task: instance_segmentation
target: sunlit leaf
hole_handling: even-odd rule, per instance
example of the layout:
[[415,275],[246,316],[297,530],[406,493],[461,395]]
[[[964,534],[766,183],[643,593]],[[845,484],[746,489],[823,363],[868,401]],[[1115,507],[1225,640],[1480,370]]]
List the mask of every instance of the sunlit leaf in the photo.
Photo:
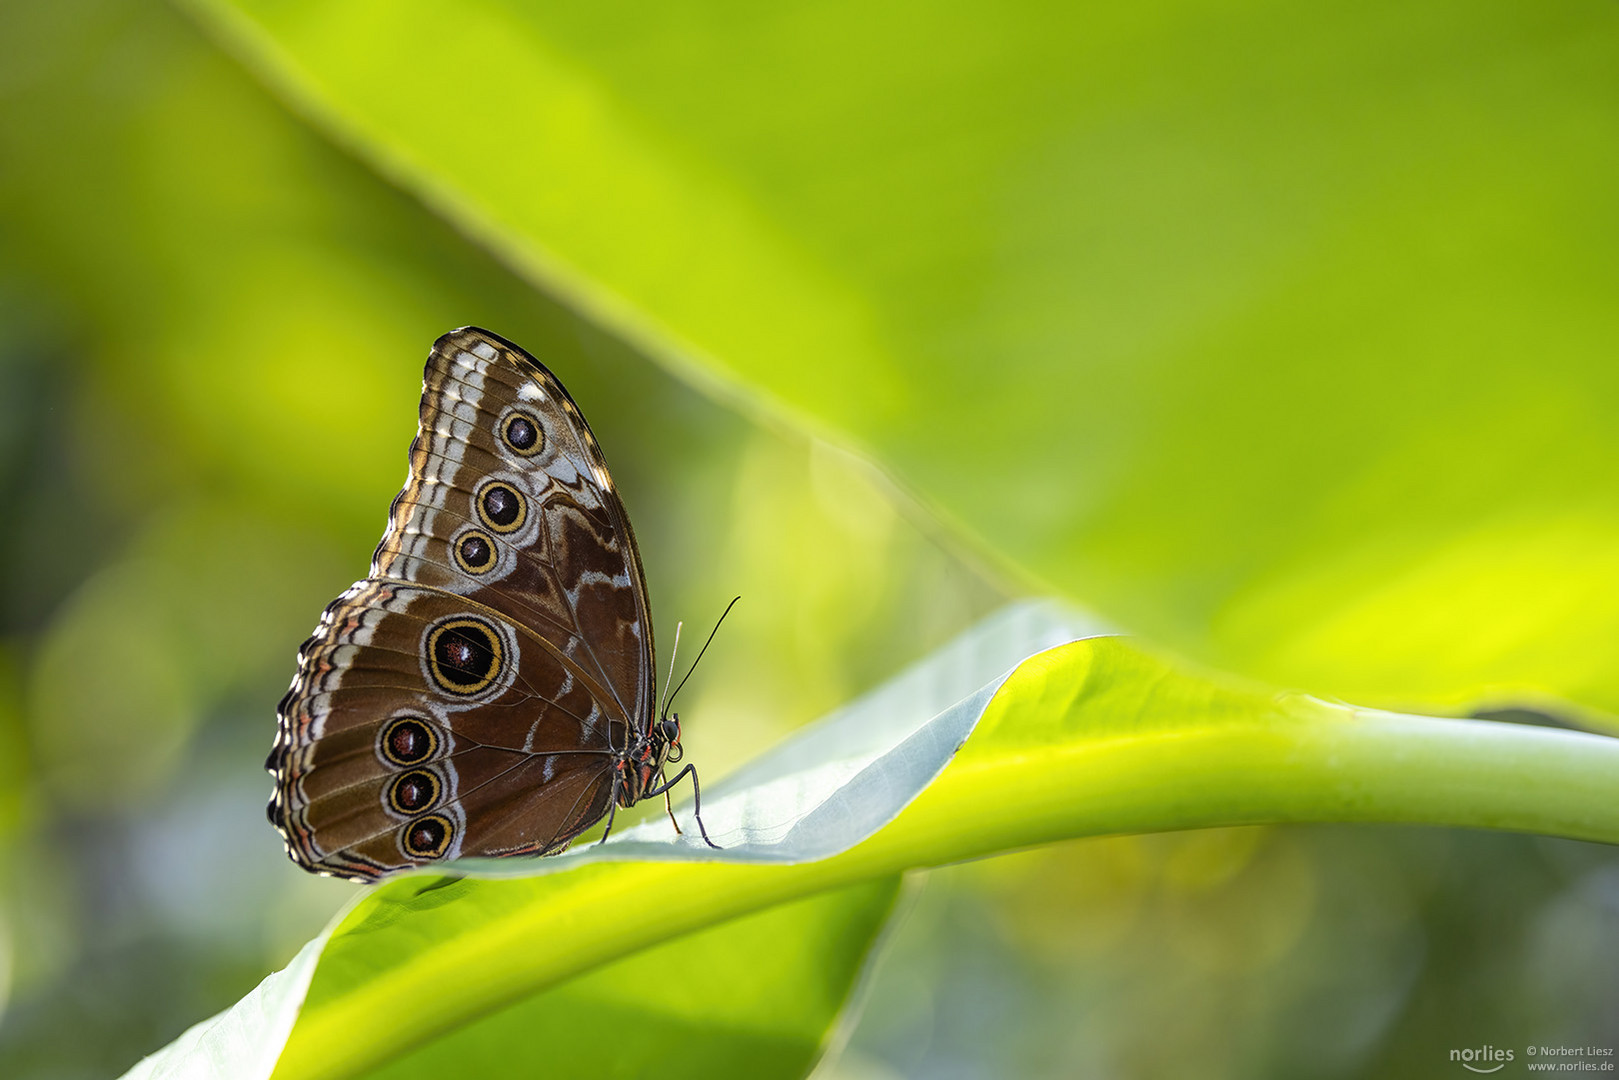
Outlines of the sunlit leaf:
[[676,364],[869,448],[993,557],[1185,652],[1275,682],[1387,705],[1562,698],[1619,711],[1619,431],[1610,344],[1618,338],[1619,156],[1610,135],[1619,104],[1619,11],[1607,3],[1277,4],[846,3],[778,5],[409,2],[378,11],[360,0],[193,0],[191,6],[298,107],[514,264]]
[[[334,930],[276,1073],[282,1079],[352,1076],[439,1037],[459,1038],[466,1027],[599,966],[635,956],[629,971],[658,967],[640,952],[675,937],[788,902],[898,873],[1075,836],[1279,821],[1417,822],[1524,830],[1619,841],[1619,812],[1607,794],[1619,762],[1619,739],[1503,723],[1440,720],[1367,711],[1176,669],[1120,638],[1090,638],[1044,651],[937,714],[933,707],[1013,654],[1083,630],[1051,608],[1017,607],[983,624],[920,666],[712,790],[715,831],[731,845],[718,853],[693,842],[653,845],[644,836],[669,826],[648,824],[635,836],[536,862],[460,863],[471,877],[402,877],[370,892]],[[718,931],[702,949],[742,948]]]
[[[371,1039],[304,1040],[302,1054],[340,1060],[349,1045],[386,1058],[447,1031],[453,1033],[424,1052],[428,1060],[503,1061],[519,1076],[535,1064],[499,1037],[507,1026],[568,1036],[576,1053],[631,1076],[676,1033],[707,1029],[704,1054],[687,1054],[688,1074],[752,1059],[752,1075],[797,1076],[813,1060],[892,901],[894,881],[859,886],[662,946],[661,926],[674,935],[751,910],[720,894],[697,900],[712,916],[696,923],[652,882],[635,876],[652,866],[626,859],[768,864],[816,859],[848,850],[892,819],[950,760],[1007,674],[1024,657],[1089,631],[1090,622],[1046,604],[1009,608],[875,692],[800,734],[711,789],[704,818],[727,846],[719,853],[690,840],[696,829],[686,816],[687,843],[671,846],[667,821],[627,830],[608,843],[545,860],[464,860],[457,869],[483,877],[528,879],[505,888],[475,879],[410,876],[368,893],[348,914],[233,1009],[197,1027],[133,1072],[129,1080],[174,1076],[267,1076],[321,961],[309,1008],[381,1010],[360,1027],[398,1032],[400,1044],[383,1054]],[[514,917],[530,921],[520,957],[539,944],[569,974],[591,967],[589,948],[627,951],[627,940],[650,949],[643,956],[522,1004],[513,1004],[546,983],[542,965],[481,962],[474,954],[501,946]],[[430,1011],[419,1008],[420,968],[435,955],[479,972],[470,996],[441,998]],[[575,1037],[615,1016],[632,1028],[603,1047]],[[601,880],[609,891],[581,904],[577,886]],[[384,931],[405,929],[408,945]],[[413,1076],[413,1057],[397,1067]],[[762,955],[768,966],[746,974]],[[487,1009],[511,1008],[482,1020]]]

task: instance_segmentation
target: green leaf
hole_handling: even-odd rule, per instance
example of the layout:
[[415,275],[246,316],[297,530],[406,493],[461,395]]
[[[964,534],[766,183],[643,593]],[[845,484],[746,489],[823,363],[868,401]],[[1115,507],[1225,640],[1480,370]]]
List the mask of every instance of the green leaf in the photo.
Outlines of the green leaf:
[[[1614,387],[1601,343],[1612,340],[1612,151],[1589,131],[1610,119],[1612,16],[1608,7],[1243,12],[1161,8],[1092,12],[940,7],[927,25],[879,8],[650,9],[614,26],[596,8],[464,6],[449,14],[290,4],[230,30],[312,112],[460,226],[671,360],[872,448],[995,554],[1191,651],[1292,684],[1376,700],[1564,693],[1598,706],[1613,700]],[[162,17],[110,3],[111,22],[65,52],[17,35],[3,123],[6,254],[85,302],[57,324],[100,339],[101,398],[67,434],[132,506],[234,489],[269,525],[331,517],[369,549],[415,401],[396,364],[466,311],[525,312],[518,337],[564,351],[583,373],[614,348],[566,310],[544,303],[294,123]],[[426,1000],[448,1046],[488,1017],[645,955],[660,942],[897,872],[1072,835],[1241,822],[1339,820],[1429,822],[1615,840],[1612,741],[1571,733],[1358,711],[1186,671],[1124,641],[1094,641],[1048,655],[1001,688],[967,751],[888,827],[841,855],[787,866],[557,862],[548,878],[458,883],[467,922],[451,928],[408,881],[375,893],[337,948],[382,968],[325,971],[281,1067],[290,1075],[361,1069],[409,1046]],[[330,596],[316,558],[296,581],[243,564],[252,611],[298,590]],[[6,23],[47,23],[55,45],[84,23],[76,9],[20,5]],[[333,431],[374,444],[372,475],[332,465]],[[606,898],[645,916],[619,926],[587,919]],[[134,425],[168,436],[163,460],[143,460]],[[642,393],[602,394],[633,428]],[[237,1060],[177,1052],[180,1070]],[[31,79],[53,53],[72,77]],[[277,1026],[235,1014],[255,1040]],[[184,542],[166,545],[177,566],[196,561]],[[1059,19],[1096,20],[1079,41]],[[826,761],[788,763],[824,780]]]
[[[820,1055],[899,893],[899,878],[884,878],[771,909],[653,946],[474,1021],[377,1072],[380,1077],[530,1077],[539,1069],[559,1075],[703,1077],[804,1077]],[[654,892],[631,901],[655,920],[662,899]],[[391,895],[406,919],[420,911],[409,891]],[[462,881],[466,904],[475,909],[487,890]],[[616,911],[597,913],[596,920],[618,918]],[[372,918],[386,918],[384,906],[371,911]],[[568,933],[565,924],[545,933]],[[384,935],[380,948],[398,941]]]
[[[658,1076],[701,1078],[736,1075],[790,1079],[807,1075],[829,1039],[899,891],[899,877],[889,877],[776,907],[651,947],[483,1017],[372,1074],[389,1078],[457,1076],[530,1077],[539,1069],[560,1076]],[[654,893],[634,899],[638,916],[656,926],[661,897]],[[466,884],[474,907],[483,890]],[[408,896],[394,897],[411,912],[416,910]]]
[[405,2],[378,13],[362,0],[194,0],[190,6],[300,109],[516,266],[683,370],[870,450],[997,561],[1215,666],[1360,701],[1452,707],[1556,697],[1619,711],[1619,435],[1611,343],[1618,339],[1619,157],[1609,136],[1619,104],[1619,8],[1600,2],[1283,5],[989,3],[772,5]]
[[[535,879],[532,887],[505,891],[458,878],[411,876],[372,891],[239,1005],[194,1029],[131,1073],[131,1080],[172,1076],[267,1076],[299,1008],[344,1018],[330,1024],[394,1031],[401,1038],[390,1051],[364,1039],[305,1037],[296,1051],[339,1060],[352,1047],[390,1057],[435,1034],[450,1032],[422,1053],[432,1059],[473,1060],[506,1048],[505,1025],[533,1031],[551,1024],[570,1034],[600,1024],[606,1015],[630,1016],[649,1037],[614,1037],[610,1050],[587,1050],[625,1075],[638,1074],[637,1062],[667,1045],[654,1036],[671,1025],[711,1027],[693,1067],[746,1057],[756,1062],[749,1075],[768,1075],[767,1058],[786,1076],[800,1076],[817,1051],[893,898],[893,881],[861,886],[702,935],[700,941],[658,944],[666,918],[676,934],[727,918],[723,902],[712,902],[712,920],[680,923],[654,885],[636,894],[635,877],[622,878],[623,860],[722,861],[736,865],[799,862],[847,851],[888,822],[947,765],[1008,673],[1025,657],[1092,630],[1088,621],[1049,604],[1022,604],[1000,612],[889,683],[792,738],[710,789],[704,821],[727,845],[720,853],[692,840],[697,831],[687,811],[684,842],[671,845],[669,824],[661,820],[617,832],[611,841],[543,860],[462,860],[456,871],[478,877]],[[549,940],[549,964],[575,964],[568,974],[593,967],[588,948],[625,949],[628,940],[650,950],[623,972],[610,967],[587,980],[480,1020],[543,984],[545,964],[511,967],[475,958],[483,950],[505,951],[499,940],[515,917],[540,919],[523,931],[526,945]],[[442,1000],[426,1013],[411,1003],[421,992],[420,965],[432,951],[455,967],[461,956],[489,976],[472,991],[476,1013],[458,1011],[458,1001]],[[650,1004],[632,990],[649,973],[700,970],[703,984],[687,979],[680,995],[732,1004],[701,1019],[668,999]],[[631,891],[577,906],[567,896],[605,861],[608,885],[628,880]],[[744,979],[733,970],[766,955],[770,967]],[[403,920],[413,941],[402,949],[390,930]],[[760,949],[759,938],[800,944],[798,948]],[[540,880],[573,869],[562,889]],[[532,1066],[519,1054],[511,1066],[521,1071]],[[408,1015],[416,1018],[402,1030],[390,1026]]]
[[[527,1077],[540,1065],[560,1075],[641,1076],[653,1070],[670,1077],[729,1075],[796,1077],[805,1075],[823,1049],[898,892],[899,878],[888,878],[808,898],[661,944],[467,1023],[449,1035],[399,1056],[373,1076],[401,1078],[459,1075]],[[307,945],[287,968],[271,976],[237,1006],[195,1028],[127,1073],[126,1080],[178,1080],[185,1077],[268,1077],[301,1005],[316,963],[331,931]],[[390,919],[390,902],[419,913],[454,898],[476,912],[479,897],[460,897],[454,880],[415,877],[403,893],[369,906],[372,918]]]
[[[695,844],[665,844],[653,862],[645,839],[611,843],[536,862],[502,864],[526,877],[400,878],[369,893],[333,932],[275,1075],[283,1079],[352,1076],[437,1039],[459,1040],[472,1025],[610,963],[629,964],[595,986],[624,985],[622,972],[656,970],[650,948],[772,907],[901,873],[1076,836],[1235,824],[1322,821],[1410,822],[1523,830],[1619,842],[1619,806],[1611,797],[1619,738],[1509,724],[1435,719],[1361,710],[1176,668],[1122,638],[1089,638],[1037,653],[1006,679],[929,719],[939,695],[1062,627],[1045,608],[1023,606],[990,620],[897,681],[830,719],[830,738],[813,729],[713,791],[712,811],[732,846],[717,853]],[[818,822],[838,843],[794,849],[794,823]],[[722,931],[697,948],[746,959],[746,930],[734,942]],[[865,810],[876,790],[904,808],[891,820]],[[858,759],[840,732],[874,732]],[[774,859],[770,840],[781,841],[790,859],[826,854],[811,862]]]

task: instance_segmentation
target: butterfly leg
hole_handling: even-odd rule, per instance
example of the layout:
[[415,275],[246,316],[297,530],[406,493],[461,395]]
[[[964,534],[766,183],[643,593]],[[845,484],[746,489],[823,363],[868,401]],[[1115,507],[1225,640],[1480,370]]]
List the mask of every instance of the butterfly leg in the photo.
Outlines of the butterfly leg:
[[678,836],[683,834],[678,822],[673,813],[671,797],[666,786],[663,795],[667,814]]
[[721,851],[720,845],[715,844],[708,835],[701,816],[700,795],[700,787],[696,770],[694,764],[688,764],[671,779],[644,793],[642,797],[664,795],[689,774],[692,780],[694,795],[694,815],[704,842],[710,847]]
[[614,820],[618,806],[616,798],[611,801],[606,826],[602,834],[597,843],[604,843],[610,834],[613,827]]

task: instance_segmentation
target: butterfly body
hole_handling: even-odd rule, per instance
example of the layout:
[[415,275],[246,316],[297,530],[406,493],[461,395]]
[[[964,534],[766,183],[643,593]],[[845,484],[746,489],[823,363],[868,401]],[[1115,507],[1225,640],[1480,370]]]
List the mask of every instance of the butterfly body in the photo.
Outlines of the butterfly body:
[[498,336],[471,326],[442,336],[430,352],[407,482],[394,501],[368,576],[333,601],[298,654],[299,669],[279,708],[277,740],[266,764],[277,783],[267,812],[295,862],[313,871],[363,880],[453,857],[552,854],[614,810],[668,790],[664,767],[681,759],[679,721],[655,716],[652,628],[645,581],[629,521],[589,426],[559,381],[532,356]]

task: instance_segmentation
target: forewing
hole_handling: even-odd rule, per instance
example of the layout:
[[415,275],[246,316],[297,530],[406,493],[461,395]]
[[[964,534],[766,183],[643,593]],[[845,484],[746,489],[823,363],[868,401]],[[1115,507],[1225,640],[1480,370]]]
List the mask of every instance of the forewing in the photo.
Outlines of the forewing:
[[643,575],[631,527],[593,434],[566,390],[544,366],[515,345],[485,331],[467,327],[436,341],[425,371],[419,433],[412,447],[410,478],[392,507],[389,526],[374,558],[371,576],[424,584],[465,595],[541,635],[583,668],[607,694],[611,719],[644,727],[650,723],[654,682],[651,624]]

